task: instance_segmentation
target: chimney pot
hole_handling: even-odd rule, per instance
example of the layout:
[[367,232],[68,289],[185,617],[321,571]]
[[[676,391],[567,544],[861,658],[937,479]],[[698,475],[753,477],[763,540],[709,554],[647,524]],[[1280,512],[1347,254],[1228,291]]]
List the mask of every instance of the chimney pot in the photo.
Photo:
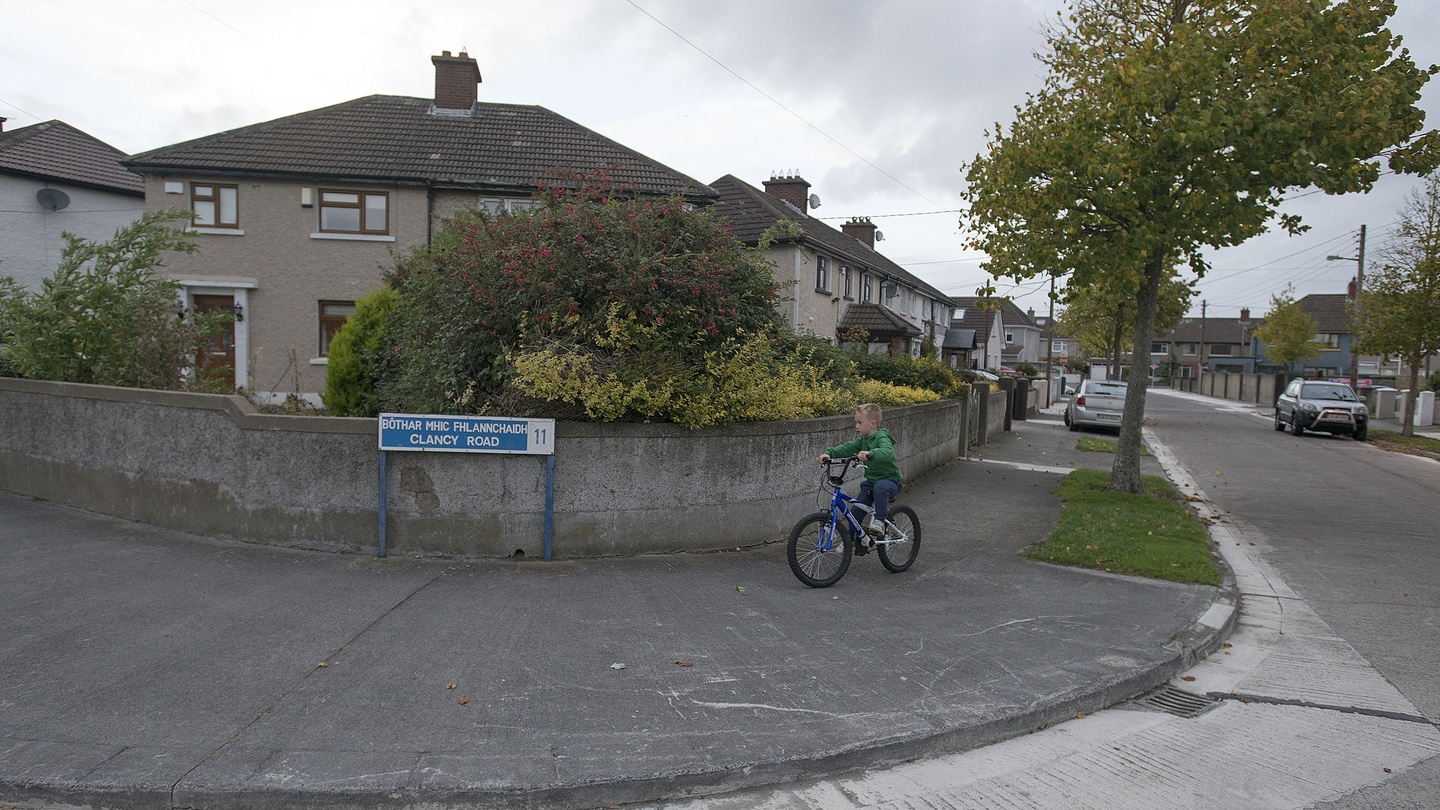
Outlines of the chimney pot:
[[434,105],[437,109],[470,111],[478,99],[478,84],[482,81],[477,62],[463,51],[457,56],[452,56],[450,51],[446,50],[440,55],[431,57],[435,70],[435,86]]
[[1240,311],[1240,321],[1246,321],[1250,320],[1250,310],[1247,308],[1242,308]]
[[877,228],[868,217],[855,217],[842,225],[842,233],[855,239],[866,245],[873,250],[875,245],[875,235]]
[[795,207],[802,213],[808,213],[808,191],[811,185],[798,175],[780,177],[774,176],[764,183],[765,192],[771,196],[789,203]]

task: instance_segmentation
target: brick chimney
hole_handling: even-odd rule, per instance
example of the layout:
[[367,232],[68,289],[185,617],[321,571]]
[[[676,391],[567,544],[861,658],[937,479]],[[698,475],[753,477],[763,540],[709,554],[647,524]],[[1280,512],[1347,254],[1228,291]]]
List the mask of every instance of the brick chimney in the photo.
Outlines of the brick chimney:
[[1250,321],[1250,310],[1247,308],[1243,308],[1240,310],[1239,319],[1242,321]]
[[808,213],[808,191],[811,185],[801,177],[797,176],[772,177],[764,183],[766,193],[781,200],[788,202],[803,213]]
[[478,84],[482,81],[476,60],[468,56],[467,52],[461,51],[458,56],[452,56],[450,51],[444,50],[440,56],[432,56],[432,63],[435,67],[435,79],[434,104],[437,109],[470,111],[474,106],[478,98]]
[[877,228],[868,217],[863,218],[855,217],[842,225],[842,233],[859,241],[873,250],[875,246],[875,235]]

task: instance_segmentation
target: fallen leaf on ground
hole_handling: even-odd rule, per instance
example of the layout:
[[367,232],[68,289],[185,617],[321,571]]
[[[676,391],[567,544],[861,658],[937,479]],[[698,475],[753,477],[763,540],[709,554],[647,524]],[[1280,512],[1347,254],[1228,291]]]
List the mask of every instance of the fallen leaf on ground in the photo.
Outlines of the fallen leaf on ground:
[[466,705],[470,702],[468,696],[462,696],[458,701],[459,705]]
[[685,667],[689,667],[693,666],[693,661],[690,659],[679,659],[674,662],[677,666]]
[[318,669],[319,668],[328,668],[329,665],[328,662],[321,662],[317,664]]
[[609,667],[615,670],[621,670],[626,668],[626,664],[616,662],[618,663],[612,663]]
[[1181,676],[1183,681],[1192,682],[1198,679],[1194,676],[1190,675]]
[[447,689],[452,690],[457,688],[459,684],[453,683],[449,683],[446,687]]

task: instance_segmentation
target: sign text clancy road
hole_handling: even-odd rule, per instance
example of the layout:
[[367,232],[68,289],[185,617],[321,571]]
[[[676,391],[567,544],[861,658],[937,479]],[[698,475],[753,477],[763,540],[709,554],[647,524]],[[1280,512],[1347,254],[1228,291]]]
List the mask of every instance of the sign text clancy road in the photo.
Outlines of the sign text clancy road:
[[554,420],[511,417],[476,417],[443,415],[381,414],[379,418],[380,450],[508,453],[550,455],[554,452]]

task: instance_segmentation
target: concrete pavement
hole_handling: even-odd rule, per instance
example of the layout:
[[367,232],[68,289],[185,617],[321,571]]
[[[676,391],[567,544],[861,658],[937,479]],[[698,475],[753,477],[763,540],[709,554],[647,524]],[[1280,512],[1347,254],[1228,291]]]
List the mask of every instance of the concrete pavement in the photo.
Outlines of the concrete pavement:
[[[1440,766],[1440,731],[1386,676],[1340,636],[1286,584],[1270,561],[1277,550],[1256,526],[1216,505],[1149,427],[1145,438],[1181,492],[1195,505],[1234,574],[1244,608],[1225,647],[1171,681],[1165,697],[1194,711],[1180,715],[1155,710],[1153,696],[990,746],[946,756],[795,784],[659,805],[670,810],[894,810],[898,808],[1128,810],[1212,810],[1219,807],[1240,810],[1421,810],[1435,807]],[[1223,401],[1169,392],[1224,412]],[[1264,439],[1268,426],[1256,418],[1250,430]],[[1357,446],[1358,457],[1374,454]]]
[[1061,506],[1051,491],[1061,472],[1076,466],[1108,467],[1111,457],[1074,451],[1075,434],[1053,429],[1045,417],[998,438],[973,461],[958,461],[909,484],[901,499],[917,507],[924,531],[919,559],[907,574],[889,575],[872,556],[860,557],[837,587],[815,591],[795,581],[784,560],[783,542],[724,554],[567,561],[558,539],[556,562],[379,559],[220,543],[0,494],[0,802],[45,801],[125,808],[597,806],[708,794],[850,771],[981,746],[1123,700],[1164,682],[1212,650],[1235,617],[1233,592],[1033,564],[1015,554],[1051,531]]

